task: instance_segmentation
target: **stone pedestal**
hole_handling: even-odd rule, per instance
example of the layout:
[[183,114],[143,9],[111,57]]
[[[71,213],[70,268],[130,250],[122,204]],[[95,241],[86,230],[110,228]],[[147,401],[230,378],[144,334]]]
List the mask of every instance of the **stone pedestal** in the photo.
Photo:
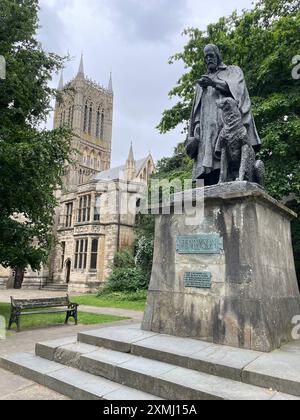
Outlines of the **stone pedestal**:
[[[186,214],[176,215],[172,210],[170,215],[160,214],[156,216],[155,248],[153,269],[142,329],[149,331],[184,337],[189,337],[240,348],[269,352],[292,340],[293,317],[300,314],[300,299],[292,250],[290,222],[297,215],[265,193],[258,185],[245,182],[235,182],[204,188],[205,202],[204,218],[193,226],[186,225]],[[174,195],[174,201],[182,200],[182,196]],[[203,194],[203,189],[194,191],[195,195]],[[200,247],[204,253],[198,253]]]

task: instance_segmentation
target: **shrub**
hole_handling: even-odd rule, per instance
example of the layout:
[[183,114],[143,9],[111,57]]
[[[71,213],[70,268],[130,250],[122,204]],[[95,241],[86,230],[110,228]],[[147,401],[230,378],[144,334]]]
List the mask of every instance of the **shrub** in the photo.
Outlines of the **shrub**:
[[130,268],[119,268],[115,267],[106,284],[104,290],[104,292],[110,291],[115,292],[135,292],[139,290],[147,290],[149,283],[149,278],[142,269],[138,267]]
[[113,268],[118,268],[122,269],[127,268],[134,268],[135,266],[135,261],[134,257],[131,252],[130,253],[127,249],[126,251],[121,251],[116,253],[114,257]]
[[136,251],[135,262],[136,266],[141,268],[148,276],[150,275],[152,267],[153,255],[153,249],[154,245],[153,243],[153,239],[149,238],[145,236],[141,236],[137,241],[136,247]]

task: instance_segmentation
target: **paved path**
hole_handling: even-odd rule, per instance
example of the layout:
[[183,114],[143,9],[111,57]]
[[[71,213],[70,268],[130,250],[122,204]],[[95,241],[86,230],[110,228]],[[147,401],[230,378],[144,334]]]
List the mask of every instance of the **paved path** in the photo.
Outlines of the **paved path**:
[[[75,337],[79,332],[97,329],[98,328],[104,328],[110,325],[123,325],[140,322],[143,316],[143,312],[112,308],[92,307],[81,305],[79,311],[100,314],[107,314],[131,318],[128,320],[106,324],[96,325],[80,325],[76,326],[72,325],[63,325],[52,327],[34,329],[22,331],[19,333],[13,333],[5,340],[0,340],[0,357],[11,354],[21,352],[33,352],[35,348],[36,343],[68,337]],[[67,398],[33,382],[0,369],[0,400],[66,400]],[[11,294],[16,298],[32,299],[31,298],[63,296],[63,292],[55,292],[28,290],[0,290],[0,302],[5,303],[9,303]]]
[[52,391],[45,387],[39,385],[33,382],[11,373],[0,368],[0,400],[68,400],[68,398],[62,395],[56,393]]

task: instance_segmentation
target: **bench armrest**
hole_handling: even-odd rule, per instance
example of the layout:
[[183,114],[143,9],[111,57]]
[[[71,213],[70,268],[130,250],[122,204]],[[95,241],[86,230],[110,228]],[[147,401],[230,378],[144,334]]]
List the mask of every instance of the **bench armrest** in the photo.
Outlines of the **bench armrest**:
[[79,305],[78,303],[69,302],[68,308],[73,309],[77,309]]

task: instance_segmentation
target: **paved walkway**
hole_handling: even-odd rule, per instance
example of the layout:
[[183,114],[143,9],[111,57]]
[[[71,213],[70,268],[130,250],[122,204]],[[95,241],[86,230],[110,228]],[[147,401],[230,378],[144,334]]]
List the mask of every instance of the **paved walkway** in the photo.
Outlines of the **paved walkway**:
[[[76,326],[72,325],[63,325],[52,327],[34,329],[22,331],[19,333],[13,333],[5,340],[0,340],[0,357],[20,352],[33,352],[35,348],[36,343],[68,337],[75,337],[79,332],[97,329],[98,328],[104,328],[110,325],[125,325],[140,322],[143,316],[142,312],[113,308],[91,307],[81,305],[79,311],[101,314],[107,314],[131,318],[128,320],[106,324],[96,325],[80,325]],[[0,400],[66,400],[67,398],[33,382],[0,369]],[[0,290],[0,302],[5,303],[9,303],[11,294],[16,298],[22,298],[27,299],[34,298],[63,296],[63,292],[52,292],[29,290]]]

